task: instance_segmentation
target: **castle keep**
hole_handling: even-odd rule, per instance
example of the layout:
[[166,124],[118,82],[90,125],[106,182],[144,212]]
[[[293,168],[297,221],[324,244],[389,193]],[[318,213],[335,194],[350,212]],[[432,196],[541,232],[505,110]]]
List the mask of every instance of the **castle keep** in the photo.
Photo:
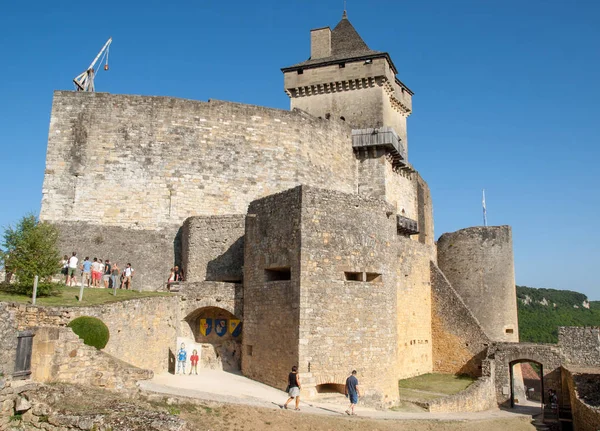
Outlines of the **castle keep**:
[[[300,366],[306,395],[312,395],[325,385],[341,385],[351,369],[359,369],[363,391],[374,402],[389,404],[398,399],[397,379],[435,371],[482,375],[482,353],[491,341],[518,342],[511,230],[507,226],[469,228],[434,240],[432,200],[427,183],[409,161],[407,119],[412,112],[412,91],[397,78],[398,71],[388,53],[370,49],[344,14],[337,27],[312,30],[310,59],[283,69],[285,91],[292,101],[290,111],[212,100],[203,102],[171,98],[60,91],[54,93],[40,218],[60,227],[62,251],[110,257],[111,261],[131,262],[136,271],[137,289],[163,290],[171,266],[182,265],[187,277],[179,293],[181,300],[173,309],[175,330],[164,329],[159,341],[172,334],[163,358],[151,363],[156,372],[167,369],[167,349],[175,350],[177,337],[214,348],[215,356],[227,368],[239,367],[244,375],[281,388],[292,365]],[[218,321],[241,321],[242,333],[216,334],[207,329]]]

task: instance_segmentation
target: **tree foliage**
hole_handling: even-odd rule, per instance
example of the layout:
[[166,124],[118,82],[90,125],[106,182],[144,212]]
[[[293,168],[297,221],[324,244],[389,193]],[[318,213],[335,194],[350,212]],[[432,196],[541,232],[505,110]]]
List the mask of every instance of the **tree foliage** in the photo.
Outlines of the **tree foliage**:
[[0,263],[7,273],[13,273],[17,278],[20,285],[32,286],[35,275],[39,275],[40,281],[48,279],[60,271],[60,255],[57,247],[58,233],[57,228],[47,223],[41,222],[33,215],[25,215],[16,225],[5,228],[0,249]]
[[586,295],[577,292],[549,289],[539,289],[523,286],[517,286],[517,298],[520,342],[529,342],[556,343],[558,339],[558,326],[600,326],[600,302],[596,301],[589,302],[589,309],[582,306],[587,300]]

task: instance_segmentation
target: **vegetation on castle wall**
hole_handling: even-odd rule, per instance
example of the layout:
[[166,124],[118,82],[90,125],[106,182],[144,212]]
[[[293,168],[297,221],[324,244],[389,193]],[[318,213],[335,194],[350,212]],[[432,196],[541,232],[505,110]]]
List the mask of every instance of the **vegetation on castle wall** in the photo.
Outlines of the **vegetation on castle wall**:
[[584,307],[584,303],[588,303],[586,295],[576,292],[551,289],[539,289],[523,286],[517,286],[517,299],[520,342],[529,342],[556,343],[558,339],[558,326],[600,326],[600,301],[589,301],[589,309]]
[[94,317],[82,316],[71,321],[68,325],[73,331],[76,334],[83,339],[84,344],[95,347],[98,349],[103,349],[109,341],[109,328],[99,319]]

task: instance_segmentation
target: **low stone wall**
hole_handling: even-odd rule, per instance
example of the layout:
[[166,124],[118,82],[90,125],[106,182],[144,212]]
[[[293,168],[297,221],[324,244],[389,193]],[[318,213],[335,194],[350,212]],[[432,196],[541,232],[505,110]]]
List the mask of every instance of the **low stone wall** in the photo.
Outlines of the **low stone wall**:
[[568,368],[562,367],[562,371],[565,376],[565,380],[567,384],[569,393],[574,425],[574,429],[581,431],[595,431],[600,430],[600,369],[594,369]]
[[169,346],[174,350],[180,318],[180,298],[173,296],[135,299],[92,307],[45,307],[11,303],[6,306],[9,311],[15,313],[18,330],[40,327],[54,327],[65,326],[72,320],[81,316],[90,316],[99,318],[108,326],[110,333],[110,339],[104,351],[124,361],[141,368],[145,368],[157,372],[168,370]]
[[481,377],[466,389],[457,394],[450,396],[436,399],[428,402],[428,411],[433,412],[475,412],[489,410],[497,407],[494,382],[491,377]]
[[47,328],[37,328],[33,341],[32,359],[31,368],[33,381],[47,383],[62,382],[122,391],[127,390],[135,390],[137,381],[150,379],[154,376],[152,371],[138,368],[119,360],[108,354],[91,346],[87,346],[70,328],[59,327]]

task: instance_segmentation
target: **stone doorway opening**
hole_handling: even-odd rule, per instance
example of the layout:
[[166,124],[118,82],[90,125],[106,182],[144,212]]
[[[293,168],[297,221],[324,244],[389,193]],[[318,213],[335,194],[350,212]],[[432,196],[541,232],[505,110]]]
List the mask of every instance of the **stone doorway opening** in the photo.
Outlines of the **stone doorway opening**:
[[543,364],[529,359],[520,359],[510,362],[510,388],[511,394],[510,403],[511,409],[520,406],[538,407],[543,410],[544,388],[543,378],[544,374]]
[[224,309],[210,306],[198,309],[188,315],[185,319],[191,330],[198,351],[199,359],[198,368],[222,370],[232,372],[238,372],[241,368],[242,323],[240,319],[230,312]]
[[316,390],[318,394],[344,394],[345,392],[345,384],[331,383],[327,383],[325,384],[320,384],[316,386]]

